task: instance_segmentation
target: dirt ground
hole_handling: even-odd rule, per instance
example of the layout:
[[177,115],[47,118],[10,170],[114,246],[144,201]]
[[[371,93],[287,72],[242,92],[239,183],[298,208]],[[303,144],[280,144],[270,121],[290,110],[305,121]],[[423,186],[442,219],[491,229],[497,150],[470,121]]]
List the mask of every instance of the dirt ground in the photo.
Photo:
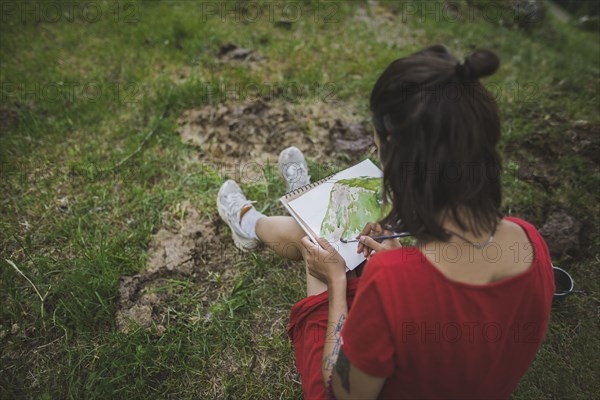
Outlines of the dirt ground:
[[[572,122],[559,113],[541,114],[531,110],[528,116],[541,122],[539,131],[529,137],[521,143],[513,142],[507,144],[505,154],[519,162],[518,178],[537,185],[548,193],[562,186],[565,177],[561,169],[560,161],[566,157],[577,156],[582,158],[586,168],[596,169],[600,168],[600,125],[581,120]],[[538,209],[520,216],[535,224],[546,242],[553,257],[559,259],[566,257],[576,257],[580,249],[589,245],[598,228],[584,211],[571,208],[567,205],[546,204],[538,205]],[[567,125],[567,129],[562,128]]]
[[310,158],[317,161],[326,161],[338,155],[345,155],[350,158],[362,155],[373,149],[372,132],[367,121],[360,119],[348,105],[318,103],[296,104],[279,100],[258,99],[240,103],[224,104],[185,111],[178,120],[178,127],[182,140],[187,143],[197,146],[201,160],[233,164],[241,162],[258,162],[275,161],[280,151],[289,146],[296,146]]
[[164,303],[174,298],[177,294],[177,282],[188,281],[193,283],[202,282],[203,291],[199,300],[209,303],[216,300],[217,288],[210,285],[208,277],[210,273],[227,273],[227,262],[233,263],[239,254],[232,246],[229,252],[223,252],[221,228],[222,224],[220,220],[201,218],[197,210],[187,202],[179,206],[177,210],[165,210],[166,214],[183,214],[184,218],[179,221],[178,226],[163,227],[153,237],[150,243],[148,260],[144,271],[135,275],[121,277],[116,322],[119,330],[127,332],[132,327],[131,320],[146,328],[155,327],[159,334],[163,332],[168,319],[177,318],[177,314],[171,315]]

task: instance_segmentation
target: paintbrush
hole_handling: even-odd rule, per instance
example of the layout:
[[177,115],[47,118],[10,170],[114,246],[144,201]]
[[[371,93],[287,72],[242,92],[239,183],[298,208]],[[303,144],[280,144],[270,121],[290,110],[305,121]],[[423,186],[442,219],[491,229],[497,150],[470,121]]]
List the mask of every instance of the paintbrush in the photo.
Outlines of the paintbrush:
[[[391,239],[405,237],[410,236],[412,235],[408,232],[403,232],[401,233],[384,236],[378,236],[372,237],[373,240],[378,241],[382,241],[387,239]],[[358,239],[353,239],[349,240],[341,239],[339,240],[343,243],[348,243],[357,242],[360,240]]]

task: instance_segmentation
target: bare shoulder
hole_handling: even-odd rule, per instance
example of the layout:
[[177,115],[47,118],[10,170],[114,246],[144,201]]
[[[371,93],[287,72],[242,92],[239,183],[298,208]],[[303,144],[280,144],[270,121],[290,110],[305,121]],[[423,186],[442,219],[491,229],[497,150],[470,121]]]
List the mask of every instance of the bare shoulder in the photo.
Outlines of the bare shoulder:
[[[503,280],[520,274],[527,270],[532,264],[532,245],[526,232],[518,223],[502,219],[497,228],[493,240],[481,250],[462,240],[451,243],[452,247],[445,243],[439,243],[431,248],[438,249],[438,252],[428,252],[424,254],[431,264],[451,280],[472,284],[486,284]],[[448,259],[449,248],[459,249],[458,256]]]
[[523,227],[514,222],[506,220],[502,220],[497,227],[494,237],[494,242],[501,248],[503,253],[510,253],[511,249],[519,247],[526,247],[531,244],[529,237]]
[[494,242],[498,245],[498,249],[500,253],[493,269],[494,271],[492,281],[504,279],[521,273],[525,271],[531,266],[532,260],[531,253],[532,245],[528,236],[524,229],[518,224],[514,222],[506,220],[502,220],[499,225],[494,238]]
[[514,239],[518,239],[522,240],[527,241],[529,240],[527,235],[525,231],[522,226],[512,221],[506,219],[502,219],[499,224],[496,233],[504,234],[508,236],[512,236]]

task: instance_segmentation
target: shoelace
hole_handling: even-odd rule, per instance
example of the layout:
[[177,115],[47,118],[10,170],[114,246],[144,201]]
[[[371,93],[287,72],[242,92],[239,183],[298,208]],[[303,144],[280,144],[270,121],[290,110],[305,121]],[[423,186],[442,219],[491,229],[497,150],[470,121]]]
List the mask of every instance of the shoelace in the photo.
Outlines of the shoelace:
[[306,167],[302,164],[296,163],[291,163],[286,169],[285,176],[286,180],[291,184],[299,181],[301,177],[305,177],[308,176],[308,171]]

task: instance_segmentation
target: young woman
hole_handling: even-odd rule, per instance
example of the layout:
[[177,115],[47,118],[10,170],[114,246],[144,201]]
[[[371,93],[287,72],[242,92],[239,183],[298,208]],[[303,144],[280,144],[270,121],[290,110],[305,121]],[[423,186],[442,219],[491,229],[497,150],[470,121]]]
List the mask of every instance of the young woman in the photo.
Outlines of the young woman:
[[[437,45],[391,63],[375,83],[370,100],[376,142],[384,173],[384,197],[392,209],[379,223],[366,224],[356,249],[369,258],[361,277],[346,274],[344,261],[326,241],[311,242],[291,217],[266,217],[254,209],[233,180],[224,183],[217,200],[221,216],[230,225],[237,247],[251,248],[262,242],[286,257],[305,260],[307,271],[307,297],[293,306],[288,332],[293,341],[305,399],[444,398],[508,398],[532,362],[546,333],[555,286],[548,248],[534,227],[521,219],[501,216],[500,159],[496,149],[501,130],[495,102],[478,80],[495,72],[500,64],[495,53],[479,49],[461,64],[443,45]],[[305,160],[298,150],[291,147],[280,154],[280,168],[292,189],[309,181]],[[410,231],[416,239],[416,246],[401,247],[395,239],[378,243],[369,237],[392,231]]]

